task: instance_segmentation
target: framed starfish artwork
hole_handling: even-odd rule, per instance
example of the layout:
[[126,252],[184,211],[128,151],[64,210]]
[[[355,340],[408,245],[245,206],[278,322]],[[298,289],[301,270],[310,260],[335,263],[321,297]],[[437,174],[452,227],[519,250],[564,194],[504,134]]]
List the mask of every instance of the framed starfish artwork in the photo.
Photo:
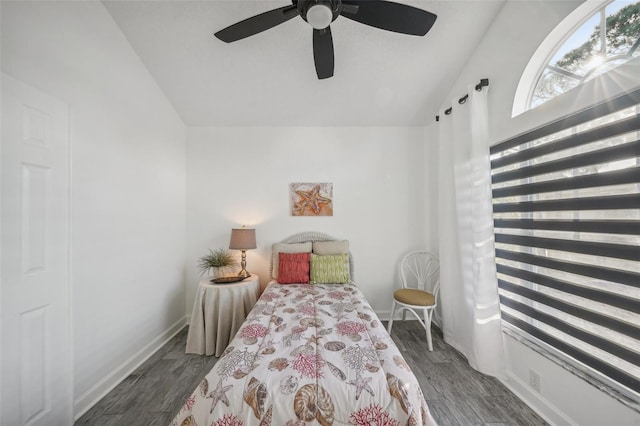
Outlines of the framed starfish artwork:
[[290,183],[290,203],[292,216],[333,216],[333,205],[332,201],[333,195],[333,183]]

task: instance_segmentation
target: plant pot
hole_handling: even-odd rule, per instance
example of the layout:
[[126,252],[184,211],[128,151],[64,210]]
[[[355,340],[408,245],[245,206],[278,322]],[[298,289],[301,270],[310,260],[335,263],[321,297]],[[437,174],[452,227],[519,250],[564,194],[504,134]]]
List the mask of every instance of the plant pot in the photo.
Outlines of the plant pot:
[[222,267],[212,267],[211,270],[211,274],[213,278],[221,278],[225,276],[226,274],[226,269],[228,268]]

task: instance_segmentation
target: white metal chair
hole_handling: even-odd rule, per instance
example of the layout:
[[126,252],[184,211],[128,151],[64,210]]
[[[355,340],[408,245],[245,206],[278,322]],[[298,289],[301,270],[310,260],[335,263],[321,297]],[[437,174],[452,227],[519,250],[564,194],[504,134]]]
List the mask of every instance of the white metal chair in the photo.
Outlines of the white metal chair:
[[[391,333],[395,313],[397,309],[403,311],[403,321],[407,310],[414,314],[426,331],[429,352],[433,350],[431,331],[431,320],[437,304],[440,284],[439,275],[439,261],[437,257],[426,251],[415,251],[409,253],[402,259],[400,268],[402,288],[395,291],[391,314],[388,325],[388,332]],[[418,315],[418,311],[422,311],[424,320]]]

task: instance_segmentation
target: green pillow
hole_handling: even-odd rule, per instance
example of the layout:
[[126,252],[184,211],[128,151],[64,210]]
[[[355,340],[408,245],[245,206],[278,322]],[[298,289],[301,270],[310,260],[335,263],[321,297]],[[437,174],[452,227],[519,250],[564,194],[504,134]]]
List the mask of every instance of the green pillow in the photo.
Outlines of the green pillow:
[[311,256],[310,277],[311,284],[329,284],[350,283],[349,264],[348,253],[343,254],[335,255],[326,255],[324,256],[312,254]]

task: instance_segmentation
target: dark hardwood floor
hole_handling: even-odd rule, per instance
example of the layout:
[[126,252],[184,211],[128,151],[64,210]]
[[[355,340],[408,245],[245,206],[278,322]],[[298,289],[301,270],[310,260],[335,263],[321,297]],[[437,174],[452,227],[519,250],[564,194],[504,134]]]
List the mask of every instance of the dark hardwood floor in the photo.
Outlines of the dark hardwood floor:
[[426,339],[424,329],[415,321],[398,321],[393,324],[392,336],[396,344],[417,377],[428,405],[433,416],[440,426],[453,425],[457,426],[478,425],[496,426],[501,425],[533,426],[548,425],[545,421],[496,379],[482,374],[470,367],[466,359],[456,350],[444,342],[440,331],[434,328],[432,332],[434,351],[430,353],[426,347]]
[[[492,425],[537,426],[546,424],[543,420],[499,382],[472,369],[463,356],[444,342],[438,330],[434,330],[433,336],[434,352],[427,352],[424,331],[416,321],[396,321],[391,335],[417,377],[433,416],[440,425]],[[184,402],[216,362],[218,358],[185,354],[187,329],[185,328],[78,420],[74,425],[122,426],[165,426],[169,424]]]

